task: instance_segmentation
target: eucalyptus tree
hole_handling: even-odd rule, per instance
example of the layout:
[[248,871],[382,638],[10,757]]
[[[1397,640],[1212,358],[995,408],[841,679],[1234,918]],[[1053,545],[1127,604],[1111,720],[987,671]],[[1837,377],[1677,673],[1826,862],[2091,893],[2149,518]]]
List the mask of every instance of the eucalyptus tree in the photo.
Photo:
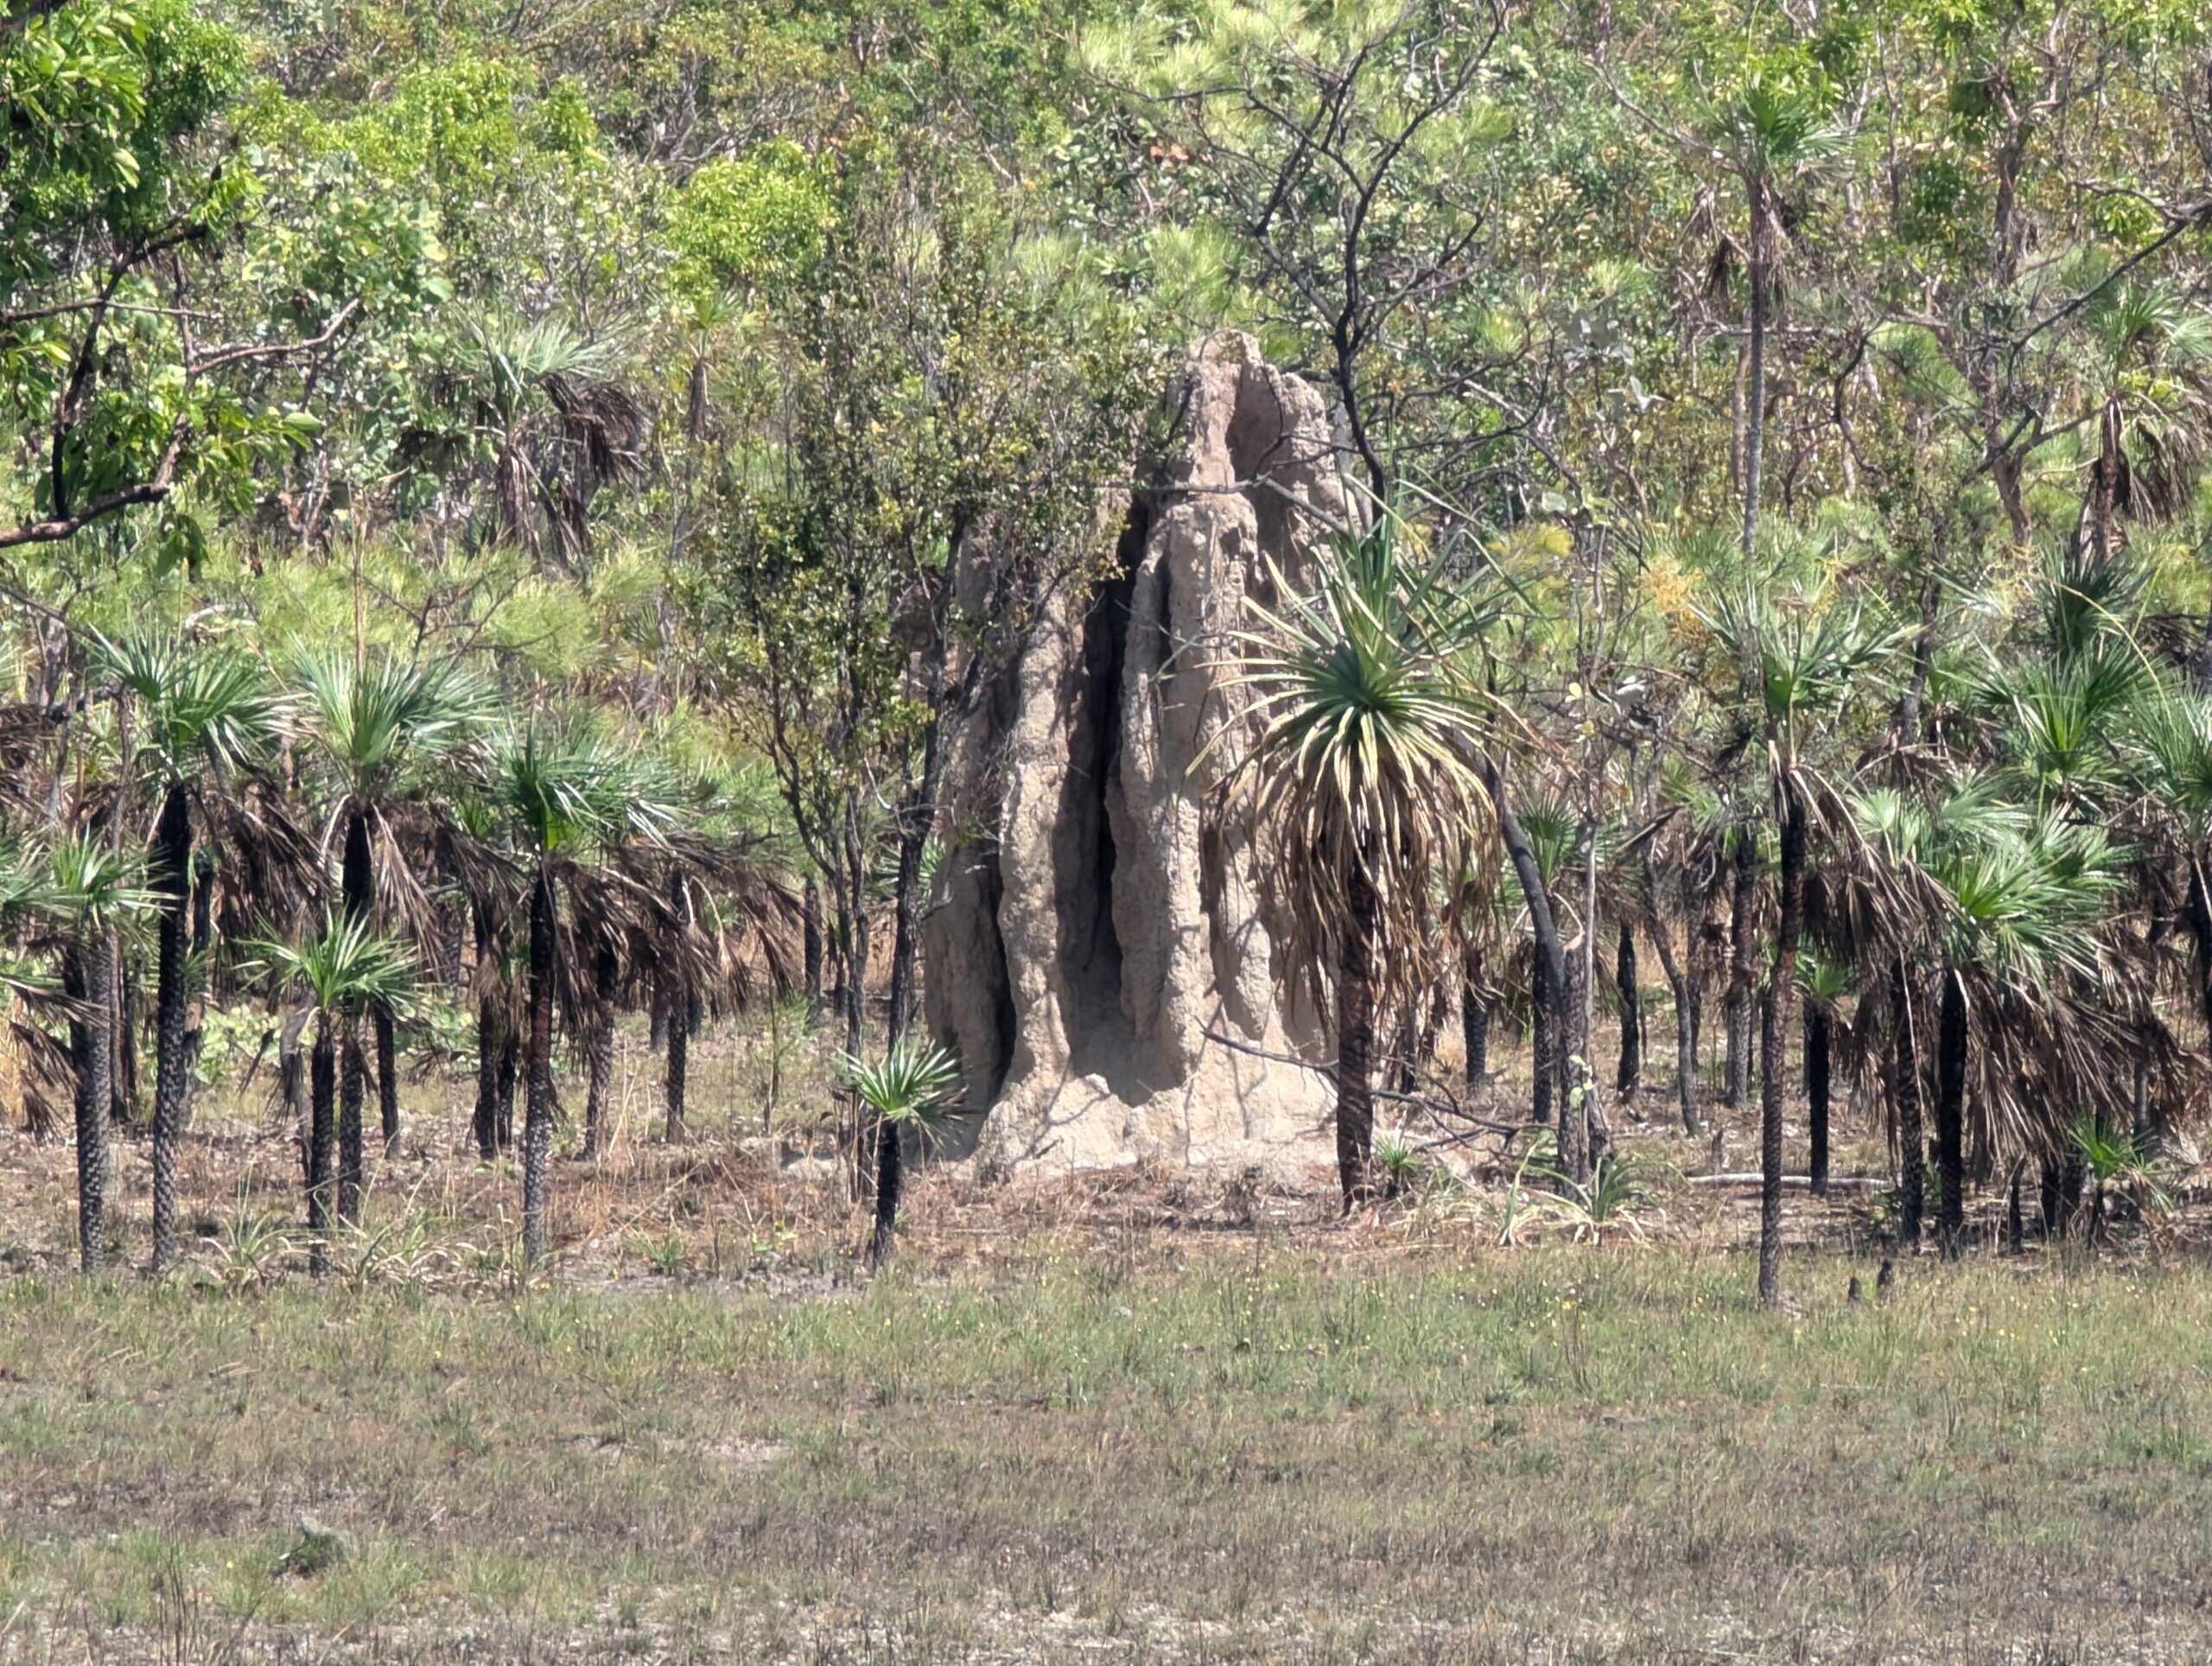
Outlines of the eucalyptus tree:
[[[307,737],[335,777],[339,789],[325,820],[321,840],[325,857],[338,852],[342,906],[348,919],[375,920],[382,900],[418,943],[435,940],[438,919],[419,877],[420,865],[435,842],[423,827],[437,765],[490,727],[497,711],[488,690],[452,662],[408,660],[389,652],[301,652],[292,667]],[[401,1132],[393,1014],[379,1008],[371,1010],[382,1136],[387,1154],[397,1149]],[[348,1053],[342,1068],[362,1069],[360,1058]],[[358,1169],[362,1154],[355,1150],[347,1158]]]
[[317,1271],[325,1264],[327,1237],[334,1222],[358,1223],[361,1195],[360,1148],[364,1103],[359,1067],[340,1076],[346,1061],[359,1062],[361,1022],[378,1008],[404,1012],[412,998],[416,969],[413,955],[397,940],[377,931],[367,918],[332,912],[318,930],[296,943],[271,939],[258,945],[258,956],[269,978],[281,992],[304,1001],[316,1024],[310,1057],[310,1112],[307,1173],[308,1225],[316,1235],[313,1253]]
[[[157,902],[156,1070],[152,1133],[153,1271],[166,1271],[176,1258],[176,1167],[196,1065],[189,1039],[196,839],[224,849],[240,869],[289,883],[295,896],[312,887],[312,877],[297,872],[300,840],[283,810],[249,791],[245,773],[260,766],[285,732],[288,712],[258,660],[235,650],[196,648],[170,633],[149,632],[96,643],[100,666],[136,703],[129,735],[151,771],[158,804],[147,879]],[[283,912],[274,893],[254,899],[264,916]]]
[[548,1250],[547,1182],[555,1114],[551,1041],[570,939],[562,932],[562,893],[603,867],[609,851],[628,843],[664,845],[681,811],[677,794],[664,773],[649,759],[580,728],[535,721],[497,747],[487,764],[485,795],[505,827],[526,887],[527,950],[526,1024],[521,1065],[526,1100],[523,1138],[523,1253],[534,1263]]
[[1471,873],[1470,849],[1496,832],[1484,765],[1505,724],[1496,703],[1467,672],[1487,619],[1433,562],[1408,556],[1401,519],[1386,508],[1366,531],[1337,535],[1316,561],[1313,588],[1300,592],[1275,572],[1276,607],[1248,598],[1251,626],[1240,633],[1240,683],[1252,696],[1255,734],[1223,785],[1232,813],[1249,814],[1273,840],[1291,926],[1283,945],[1291,976],[1306,978],[1320,1006],[1329,968],[1335,969],[1337,1158],[1345,1209],[1371,1197],[1374,1021],[1378,995],[1410,1000],[1427,986],[1425,950],[1434,936],[1435,875]]

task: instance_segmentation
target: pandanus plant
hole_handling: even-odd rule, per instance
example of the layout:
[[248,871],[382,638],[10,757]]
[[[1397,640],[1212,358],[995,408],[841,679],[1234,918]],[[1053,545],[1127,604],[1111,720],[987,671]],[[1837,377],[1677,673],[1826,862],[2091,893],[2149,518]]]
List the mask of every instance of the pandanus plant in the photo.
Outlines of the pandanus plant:
[[1289,965],[1325,1006],[1326,972],[1335,970],[1337,1160],[1345,1208],[1372,1196],[1374,1025],[1379,995],[1387,1007],[1405,1004],[1433,981],[1427,964],[1438,900],[1434,875],[1483,872],[1469,857],[1494,831],[1486,756],[1503,728],[1497,706],[1469,667],[1486,620],[1436,563],[1408,559],[1399,517],[1386,509],[1366,531],[1337,536],[1317,556],[1313,587],[1301,592],[1270,566],[1277,606],[1246,597],[1255,628],[1237,633],[1243,657],[1234,680],[1253,696],[1257,733],[1224,785],[1228,807],[1250,816],[1273,849],[1292,927],[1283,945]]
[[849,1055],[841,1055],[842,1067],[855,1093],[876,1119],[878,1168],[870,1249],[871,1263],[880,1268],[892,1258],[903,1182],[903,1142],[910,1129],[918,1140],[938,1132],[953,1107],[960,1078],[957,1060],[949,1052],[910,1033],[893,1045],[881,1061],[872,1064]]
[[361,1071],[343,1069],[348,1060],[359,1065],[362,1023],[379,1007],[404,1014],[412,999],[416,970],[413,955],[396,939],[377,932],[367,919],[338,912],[327,915],[319,931],[296,944],[273,939],[259,945],[259,957],[279,989],[306,1002],[316,1025],[310,1058],[310,1112],[307,1175],[308,1224],[317,1236],[314,1254],[320,1270],[326,1255],[324,1242],[334,1221],[359,1222],[363,1190]]
[[526,1027],[522,1064],[525,1096],[523,1142],[524,1253],[534,1263],[548,1249],[547,1184],[554,1118],[552,1044],[558,988],[572,944],[561,928],[561,897],[574,874],[601,866],[611,851],[626,843],[664,844],[678,813],[678,794],[653,760],[588,733],[534,723],[499,748],[492,760],[486,797],[504,821],[525,874],[527,931]]
[[[158,921],[156,1011],[156,1068],[152,1135],[153,1271],[161,1274],[177,1259],[176,1169],[195,1067],[189,1030],[194,951],[195,846],[211,844],[267,873],[277,868],[276,854],[298,843],[287,823],[248,795],[246,774],[262,764],[286,730],[287,709],[257,659],[233,651],[195,648],[173,634],[156,632],[97,641],[95,653],[102,669],[137,702],[130,732],[142,766],[150,766],[160,805],[152,832],[149,874]],[[259,861],[244,861],[250,849]]]
[[[411,852],[399,842],[404,816],[431,788],[433,767],[487,728],[494,709],[486,689],[451,663],[410,661],[386,652],[323,654],[307,651],[294,664],[307,734],[340,786],[321,835],[324,852],[338,856],[342,906],[348,918],[367,919],[396,913],[417,942],[432,940],[436,930],[435,913],[415,871],[424,839]],[[378,1008],[372,1012],[382,1138],[388,1154],[399,1144],[400,1126],[393,1014]],[[362,1059],[349,1057],[341,1067],[349,1071],[365,1070]]]

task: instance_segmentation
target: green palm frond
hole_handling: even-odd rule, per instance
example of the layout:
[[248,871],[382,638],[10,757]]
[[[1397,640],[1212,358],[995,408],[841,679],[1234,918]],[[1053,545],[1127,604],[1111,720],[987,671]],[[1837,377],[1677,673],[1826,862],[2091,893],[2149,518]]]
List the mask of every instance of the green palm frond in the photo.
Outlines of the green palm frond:
[[491,690],[460,667],[448,662],[414,662],[379,652],[358,665],[351,654],[302,649],[295,658],[292,671],[302,694],[315,739],[346,777],[354,792],[374,797],[411,760],[437,756],[476,737],[490,726],[497,709]]
[[283,734],[289,713],[286,703],[270,684],[261,662],[239,652],[195,647],[173,633],[156,630],[131,633],[113,640],[94,633],[93,653],[105,671],[138,699],[137,729],[168,779],[182,779],[209,766],[219,770],[239,769],[257,759]]
[[887,1122],[913,1125],[927,1132],[939,1128],[952,1108],[960,1078],[957,1060],[944,1048],[910,1034],[891,1048],[882,1061],[873,1064],[849,1054],[840,1054],[840,1070],[860,1099]]
[[417,968],[412,953],[395,938],[375,929],[367,919],[327,914],[321,930],[296,943],[269,938],[250,946],[254,965],[278,986],[306,992],[320,1011],[355,1018],[378,1006],[402,1017],[411,1014]]
[[575,730],[552,729],[533,724],[504,747],[493,759],[489,795],[532,855],[550,855],[632,839],[663,843],[678,818],[684,798],[682,788],[654,759]]
[[157,894],[144,884],[145,863],[137,853],[114,850],[104,836],[87,832],[56,841],[49,847],[47,881],[37,906],[79,930],[95,930],[124,923],[155,910]]

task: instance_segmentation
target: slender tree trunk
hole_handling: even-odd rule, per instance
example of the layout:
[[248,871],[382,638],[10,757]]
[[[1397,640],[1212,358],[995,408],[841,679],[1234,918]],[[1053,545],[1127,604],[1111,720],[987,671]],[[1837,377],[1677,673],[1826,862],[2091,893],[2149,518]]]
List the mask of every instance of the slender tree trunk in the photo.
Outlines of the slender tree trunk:
[[1694,1137],[1700,1132],[1696,1090],[1696,1031],[1694,985],[1685,963],[1677,961],[1664,927],[1651,935],[1673,997],[1676,1046],[1676,1090],[1685,1135]]
[[366,1071],[361,1054],[357,1026],[348,1025],[339,1043],[340,1069],[336,1199],[338,1220],[346,1224],[358,1224],[360,1219],[365,1167],[364,1113]]
[[1531,985],[1532,1122],[1546,1125],[1554,1122],[1554,1103],[1560,1075],[1555,1014],[1560,998],[1554,993],[1548,964],[1541,955],[1536,956],[1532,969]]
[[193,832],[188,796],[181,785],[169,787],[155,832],[150,885],[160,902],[156,1004],[156,1066],[152,1143],[152,1270],[157,1276],[173,1267],[177,1258],[177,1170],[189,1092],[191,1065],[188,1044],[190,998],[188,979],[189,951]]
[[1755,842],[1752,829],[1746,824],[1732,830],[1730,839],[1732,866],[1732,912],[1730,925],[1730,975],[1726,1000],[1726,1103],[1731,1113],[1741,1113],[1747,1101],[1751,1065],[1751,1033],[1754,1000]]
[[316,1033],[310,1058],[310,1120],[308,1159],[308,1219],[312,1235],[311,1267],[319,1274],[327,1266],[327,1235],[332,1224],[335,1137],[336,1054],[331,1015],[325,1012],[316,1018]]
[[1488,1046],[1491,1022],[1493,996],[1485,982],[1483,953],[1478,948],[1470,946],[1464,954],[1461,999],[1461,1020],[1465,1065],[1465,1084],[1471,1091],[1483,1088],[1488,1076]]
[[397,1154],[402,1135],[398,1095],[395,1018],[389,1007],[378,1002],[370,1015],[376,1059],[376,1071],[379,1097],[380,1129],[384,1150],[388,1157]]
[[[918,1003],[918,903],[927,842],[934,823],[941,768],[938,720],[932,715],[925,730],[923,769],[920,778],[902,809],[898,866],[893,896],[893,936],[887,1046],[895,1046],[912,1021]],[[941,680],[942,650],[931,675],[931,703],[934,711],[937,684]]]
[[1758,1286],[1760,1301],[1770,1307],[1779,1300],[1783,1146],[1784,1042],[1796,991],[1796,967],[1803,907],[1806,813],[1794,781],[1785,775],[1782,785],[1779,877],[1780,895],[1775,968],[1764,1007],[1761,1057],[1761,1239]]
[[549,1247],[547,1186],[554,1114],[551,1062],[556,920],[551,874],[541,859],[531,890],[530,931],[529,1035],[525,1061],[525,1117],[523,1139],[523,1248],[525,1259],[533,1263],[542,1261]]
[[683,1143],[687,1138],[688,1061],[690,1027],[689,1021],[689,1002],[679,990],[671,990],[669,1002],[664,1061],[665,1065],[664,1085],[665,1111],[664,1141],[671,1145]]
[[810,1018],[818,1020],[823,1009],[824,956],[819,887],[810,873],[804,882],[803,895],[803,939],[805,985]]
[[1808,1103],[1809,1164],[1809,1189],[1814,1196],[1826,1196],[1829,1189],[1831,1126],[1831,1069],[1832,1015],[1818,1002],[1808,1002],[1804,1017],[1804,1066]]
[[1908,1252],[1918,1250],[1924,1208],[1923,1141],[1918,1059],[1909,972],[1901,957],[1893,965],[1891,978],[1892,1054],[1892,1088],[1897,1136],[1900,1150],[1899,1247]]
[[1347,921],[1338,976],[1338,1048],[1336,1071],[1336,1148],[1345,1211],[1372,1197],[1371,1159],[1373,1120],[1371,1066],[1374,1021],[1373,957],[1376,900],[1363,862],[1355,856],[1346,871]]
[[[1555,919],[1535,854],[1504,789],[1502,775],[1492,759],[1479,754],[1474,763],[1491,802],[1499,830],[1529,912],[1539,974],[1537,1001],[1540,1016],[1546,1008],[1547,995],[1554,1004],[1564,993],[1566,983],[1565,956],[1556,928]],[[1535,1071],[1538,1101],[1537,1121],[1544,1120],[1541,1110],[1546,1062],[1540,1053]]]
[[1963,1120],[1967,1039],[1966,1000],[1962,979],[1956,969],[1945,968],[1939,1016],[1937,1067],[1936,1137],[1942,1192],[1940,1215],[1942,1245],[1944,1256],[1954,1258],[1963,1252],[1965,1232]]
[[879,1269],[888,1263],[894,1252],[894,1237],[903,1181],[903,1156],[900,1130],[895,1123],[880,1123],[876,1130],[877,1172],[870,1251],[871,1264]]
[[607,1142],[606,1116],[611,1085],[618,962],[612,947],[601,941],[596,947],[594,963],[594,1003],[587,1043],[588,1080],[582,1154],[588,1159],[596,1159],[605,1151]]
[[110,1174],[108,1127],[111,1116],[111,1052],[109,1028],[112,1020],[111,982],[113,959],[105,932],[94,931],[79,938],[69,951],[65,968],[65,989],[78,1009],[70,1025],[76,1077],[74,1103],[76,1128],[80,1262],[84,1273],[101,1272],[105,1255],[105,1211]]
[[1742,547],[1747,564],[1754,555],[1762,486],[1764,433],[1766,397],[1765,366],[1770,296],[1770,240],[1767,234],[1766,188],[1764,180],[1756,179],[1751,183],[1750,317],[1749,369],[1746,399]]
[[1624,1104],[1632,1106],[1640,1090],[1643,1029],[1637,956],[1632,926],[1625,919],[1619,925],[1615,963],[1615,982],[1620,1009],[1620,1037],[1615,1091]]
[[111,1116],[118,1127],[130,1127],[137,1123],[140,1101],[137,1016],[138,1008],[137,974],[117,933],[114,1008],[111,1033],[114,1040],[113,1079],[111,1088]]
[[1586,1025],[1588,957],[1584,951],[1592,923],[1585,922],[1586,938],[1565,955],[1567,985],[1560,1005],[1561,1017],[1555,1020],[1554,1046],[1558,1069],[1556,1096],[1558,1159],[1561,1171],[1578,1183],[1588,1180],[1592,1137],[1592,1098],[1595,1080],[1589,1065],[1590,1042]]

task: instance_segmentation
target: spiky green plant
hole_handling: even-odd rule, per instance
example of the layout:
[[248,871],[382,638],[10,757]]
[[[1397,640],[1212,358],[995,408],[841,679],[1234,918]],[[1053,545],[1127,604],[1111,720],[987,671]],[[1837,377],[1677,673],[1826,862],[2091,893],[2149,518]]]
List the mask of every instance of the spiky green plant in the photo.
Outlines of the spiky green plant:
[[870,1254],[872,1262],[880,1267],[892,1256],[903,1177],[902,1141],[908,1129],[925,1139],[941,1129],[954,1103],[960,1078],[957,1059],[943,1047],[911,1034],[893,1045],[881,1060],[873,1063],[849,1054],[840,1054],[840,1069],[859,1100],[874,1114],[877,1125],[878,1171]]

